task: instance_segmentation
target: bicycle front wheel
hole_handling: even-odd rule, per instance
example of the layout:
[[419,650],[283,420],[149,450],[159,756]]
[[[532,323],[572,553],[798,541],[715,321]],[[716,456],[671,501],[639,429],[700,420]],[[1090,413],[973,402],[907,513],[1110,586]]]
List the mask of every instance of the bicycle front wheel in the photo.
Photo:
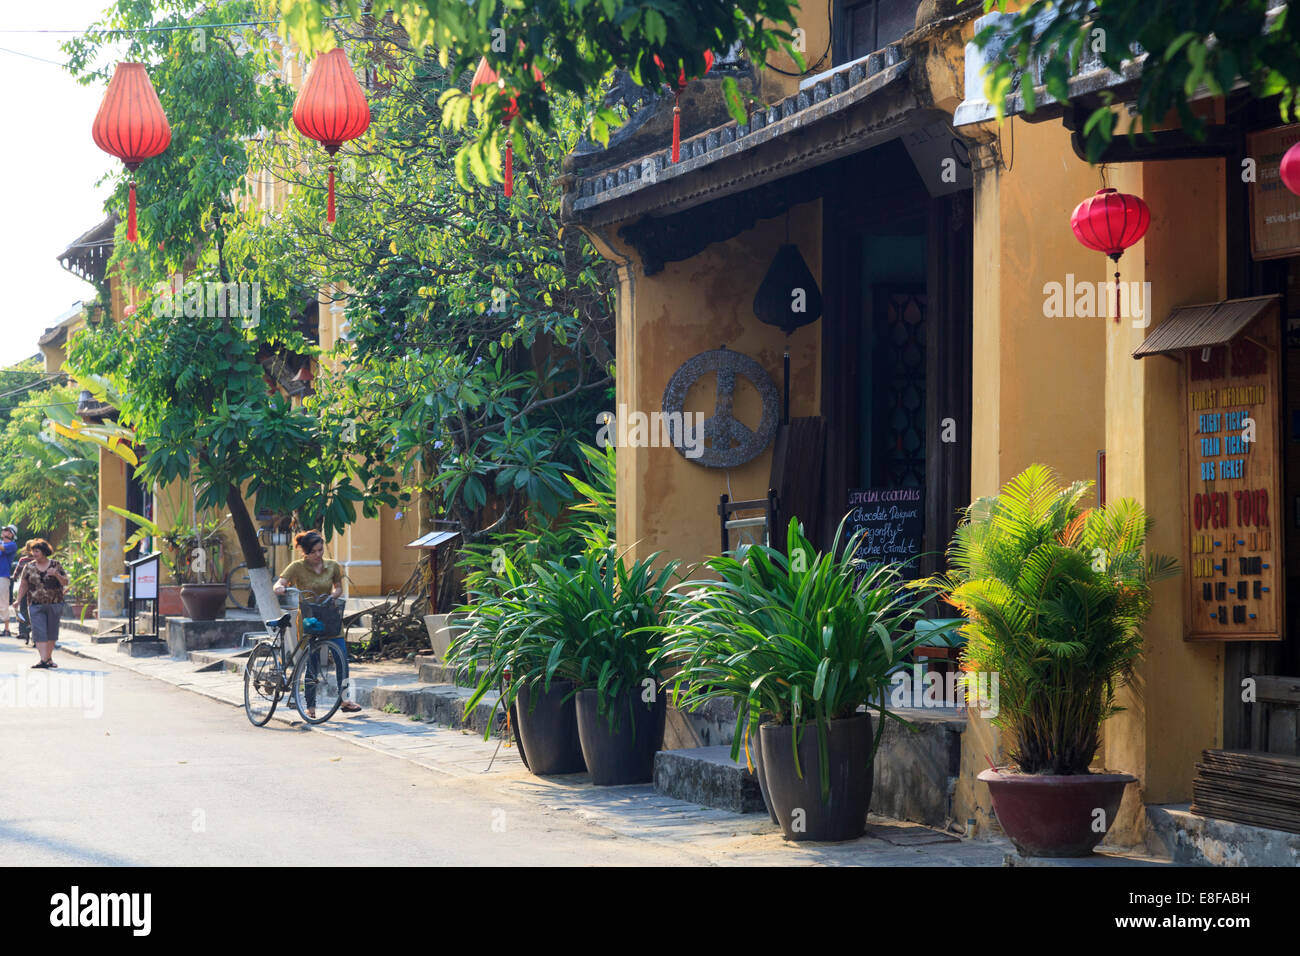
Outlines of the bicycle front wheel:
[[294,702],[301,717],[310,724],[322,723],[332,717],[343,702],[343,686],[345,670],[345,661],[342,653],[334,642],[310,641],[295,668],[292,683],[294,690]]
[[270,644],[261,643],[254,648],[246,661],[244,675],[244,703],[247,717],[254,726],[263,726],[271,719],[281,695],[283,683],[283,672]]

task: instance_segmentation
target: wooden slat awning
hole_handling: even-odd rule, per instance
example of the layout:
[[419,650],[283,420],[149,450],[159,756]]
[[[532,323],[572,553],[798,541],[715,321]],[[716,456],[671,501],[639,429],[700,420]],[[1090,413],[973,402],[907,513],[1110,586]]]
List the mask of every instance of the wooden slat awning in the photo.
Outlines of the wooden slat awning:
[[1134,358],[1216,346],[1229,342],[1282,297],[1277,295],[1224,300],[1220,302],[1185,306],[1174,309],[1167,318],[1152,329],[1143,342],[1133,353]]

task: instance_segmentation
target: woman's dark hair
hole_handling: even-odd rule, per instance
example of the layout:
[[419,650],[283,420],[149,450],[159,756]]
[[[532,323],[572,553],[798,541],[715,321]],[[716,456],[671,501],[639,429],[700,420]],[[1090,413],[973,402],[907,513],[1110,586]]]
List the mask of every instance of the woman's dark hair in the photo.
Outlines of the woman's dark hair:
[[324,539],[322,535],[317,531],[313,530],[309,530],[298,534],[295,538],[295,542],[297,546],[305,555],[309,555],[315,548],[319,544],[323,543]]
[[27,548],[41,551],[47,558],[51,556],[54,550],[47,540],[40,538],[30,540],[27,544]]

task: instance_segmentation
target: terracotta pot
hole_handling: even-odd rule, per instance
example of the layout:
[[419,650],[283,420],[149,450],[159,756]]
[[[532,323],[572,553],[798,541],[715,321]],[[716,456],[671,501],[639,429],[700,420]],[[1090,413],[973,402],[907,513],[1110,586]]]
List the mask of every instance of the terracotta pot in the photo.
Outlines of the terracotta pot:
[[229,588],[223,583],[210,583],[208,584],[185,584],[180,589],[180,595],[186,615],[194,621],[208,621],[217,620],[224,611]]
[[186,611],[181,599],[181,585],[176,585],[159,586],[158,607],[158,613],[163,616],[185,616]]
[[864,834],[873,786],[873,737],[871,715],[861,714],[854,717],[829,721],[827,743],[829,774],[829,794],[822,795],[818,733],[815,723],[809,721],[801,730],[798,747],[800,776],[796,770],[791,726],[766,723],[760,725],[763,771],[771,807],[788,841],[840,841],[854,839]]
[[64,620],[81,621],[87,619],[95,619],[97,615],[97,602],[72,601],[67,603],[64,614]]
[[1061,775],[1016,773],[1007,767],[982,771],[977,778],[988,784],[998,822],[1023,857],[1088,857],[1108,831],[1118,812],[1125,787],[1138,779],[1127,773]]

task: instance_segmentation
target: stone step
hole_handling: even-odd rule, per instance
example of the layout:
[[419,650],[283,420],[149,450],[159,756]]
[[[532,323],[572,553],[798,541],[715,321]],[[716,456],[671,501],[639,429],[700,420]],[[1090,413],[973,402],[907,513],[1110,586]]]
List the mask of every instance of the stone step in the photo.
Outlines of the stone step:
[[465,703],[472,694],[471,690],[447,684],[412,683],[357,686],[355,693],[357,703],[392,713],[403,713],[454,729],[468,729],[481,735],[491,726],[494,733],[504,729],[505,717],[497,706],[498,694],[488,693],[467,716],[465,712]]
[[456,669],[429,656],[429,657],[417,657],[419,681],[429,684],[450,684],[465,687],[474,687],[467,678],[457,680]]
[[[884,816],[941,828],[951,820],[953,796],[960,767],[961,737],[966,725],[965,718],[950,710],[905,709],[897,712],[913,725],[911,730],[891,720],[885,728],[875,759],[871,811]],[[760,812],[764,809],[755,777],[746,767],[743,750],[738,763],[730,760],[730,744],[663,750],[655,756],[655,789],[664,795],[734,812]],[[669,726],[673,723],[674,710],[669,708]],[[665,746],[675,746],[666,736]],[[678,715],[679,722],[690,715]]]
[[1294,869],[1300,866],[1300,834],[1216,818],[1192,812],[1188,804],[1147,805],[1146,851],[1153,856],[1167,858],[1180,865],[1213,866],[1284,867]]
[[685,801],[737,813],[761,813],[765,811],[756,776],[745,767],[743,750],[740,763],[731,761],[729,745],[712,746],[659,751],[654,758],[654,787],[658,793]]

